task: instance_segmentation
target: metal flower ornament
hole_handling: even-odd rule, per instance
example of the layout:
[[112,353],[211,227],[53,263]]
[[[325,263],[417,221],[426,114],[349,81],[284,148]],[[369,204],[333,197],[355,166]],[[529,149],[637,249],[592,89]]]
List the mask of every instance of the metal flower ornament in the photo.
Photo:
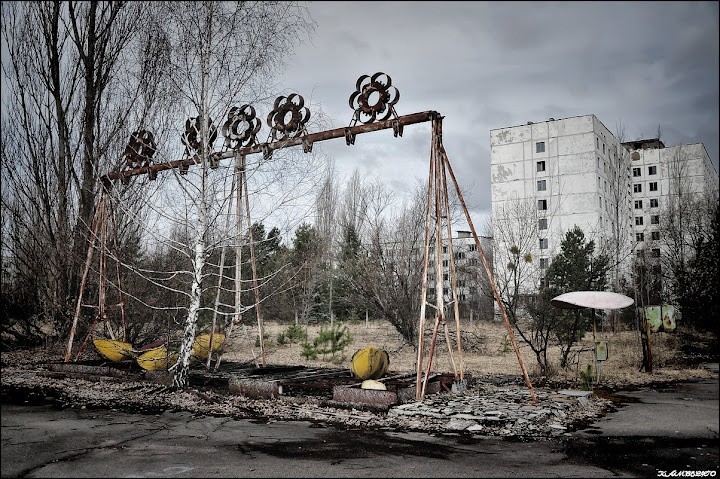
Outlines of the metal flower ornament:
[[359,121],[365,124],[371,123],[377,121],[383,121],[388,119],[392,116],[397,119],[397,115],[395,111],[394,106],[399,99],[399,91],[393,86],[390,76],[382,72],[377,72],[371,77],[368,75],[363,75],[357,79],[356,90],[349,98],[350,107],[355,111],[353,122]]
[[235,149],[241,147],[253,146],[257,141],[256,136],[261,126],[261,121],[257,118],[255,108],[247,104],[240,107],[232,107],[228,113],[227,119],[222,127],[222,133],[225,138],[224,147]]
[[[126,169],[131,170],[135,168],[148,167],[151,165],[153,156],[157,150],[153,135],[149,130],[141,129],[132,133],[122,156],[125,160],[126,164]],[[156,179],[156,171],[148,170],[150,180]],[[129,177],[123,176],[122,179],[124,184],[129,184]]]
[[301,95],[293,93],[286,97],[280,96],[276,98],[273,109],[269,114],[267,118],[267,123],[271,130],[269,137],[274,141],[284,140],[288,138],[296,138],[306,133],[305,126],[310,117],[310,112],[304,105],[304,100]]
[[153,135],[149,130],[142,129],[132,133],[128,143],[123,153],[123,158],[125,158],[127,168],[131,169],[136,167],[149,166],[153,156],[157,149]]
[[[201,122],[202,121],[200,116],[187,119],[185,125],[185,132],[181,138],[184,145],[186,146],[185,153],[190,157],[193,153],[192,149],[196,152],[200,150],[203,145]],[[212,119],[208,117],[208,132],[209,136],[208,141],[208,145],[204,145],[208,150],[212,149],[212,146],[217,137],[217,128],[213,123]]]

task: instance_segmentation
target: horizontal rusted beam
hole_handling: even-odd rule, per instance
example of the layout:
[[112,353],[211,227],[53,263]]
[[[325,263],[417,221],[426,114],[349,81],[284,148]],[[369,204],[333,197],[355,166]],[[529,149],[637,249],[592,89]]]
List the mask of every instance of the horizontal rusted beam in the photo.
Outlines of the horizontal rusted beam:
[[[310,134],[300,137],[286,139],[270,143],[265,143],[223,152],[216,152],[211,154],[214,160],[233,158],[237,155],[245,156],[257,153],[267,153],[284,148],[300,145],[311,146],[316,142],[349,136],[353,138],[359,134],[393,128],[400,128],[404,126],[425,122],[440,116],[438,112],[432,111],[426,111],[397,117],[397,120],[390,119],[369,124],[361,124],[350,127],[338,128]],[[127,177],[177,168],[184,168],[201,163],[201,158],[196,154],[191,158],[184,160],[175,160],[123,171],[109,172],[101,178],[104,184],[109,187],[113,181],[123,177]]]

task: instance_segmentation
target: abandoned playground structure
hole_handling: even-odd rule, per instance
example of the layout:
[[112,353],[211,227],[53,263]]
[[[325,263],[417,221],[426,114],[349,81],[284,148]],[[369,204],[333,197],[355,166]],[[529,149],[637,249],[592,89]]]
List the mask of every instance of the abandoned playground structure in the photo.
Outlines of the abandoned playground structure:
[[[416,372],[380,380],[389,384],[394,380],[414,381],[414,398],[419,401],[427,395],[438,336],[442,327],[453,370],[452,387],[461,391],[466,385],[457,291],[457,278],[453,250],[448,184],[448,176],[453,185],[473,237],[495,299],[533,402],[538,402],[495,281],[442,142],[442,116],[434,110],[399,116],[394,108],[400,96],[387,74],[380,72],[371,75],[360,75],[349,101],[353,114],[349,126],[309,134],[305,128],[310,115],[301,95],[278,96],[266,121],[271,130],[266,143],[259,143],[257,137],[261,124],[251,104],[231,108],[222,127],[225,139],[223,151],[210,151],[218,133],[210,118],[205,123],[201,117],[187,119],[182,139],[185,149],[184,159],[155,163],[152,158],[157,149],[152,133],[147,130],[139,130],[133,133],[123,154],[125,169],[108,173],[101,177],[101,192],[96,205],[87,254],[83,268],[79,293],[64,359],[64,363],[77,362],[99,323],[108,321],[107,307],[120,307],[122,340],[117,339],[109,327],[112,346],[120,345],[119,358],[142,357],[152,353],[155,359],[162,355],[163,367],[147,367],[167,371],[174,361],[184,360],[168,350],[168,343],[136,352],[128,342],[128,330],[122,286],[115,218],[110,194],[117,179],[127,185],[133,176],[146,174],[153,181],[159,171],[175,169],[184,175],[193,164],[218,168],[223,159],[235,159],[233,182],[229,195],[229,216],[233,203],[236,230],[235,309],[225,331],[219,332],[216,303],[210,334],[197,337],[192,329],[190,341],[194,339],[193,354],[206,363],[209,372],[213,352],[217,352],[215,370],[220,364],[224,345],[232,335],[232,327],[241,317],[240,293],[241,289],[239,258],[240,238],[246,230],[250,259],[262,367],[255,368],[257,373],[265,367],[267,375],[286,372],[286,384],[290,382],[287,373],[297,373],[297,367],[267,367],[263,333],[263,323],[253,242],[246,172],[246,156],[262,153],[264,160],[270,160],[275,150],[302,145],[304,153],[309,153],[316,142],[344,137],[348,146],[354,145],[356,135],[392,128],[395,137],[402,136],[404,126],[430,121],[431,125],[431,147],[426,197],[423,268],[418,332]],[[107,277],[107,253],[110,247],[114,248],[119,303],[106,305]],[[85,290],[96,248],[99,252],[97,305],[84,304]],[[435,272],[442,271],[442,255],[429,253],[442,251],[443,245],[449,249],[450,300],[443,297],[443,274],[429,274],[431,260]],[[90,306],[97,311],[80,346],[73,352],[82,308]],[[426,351],[424,336],[427,308],[434,312],[434,328]],[[268,395],[277,395],[281,381],[276,380]],[[339,373],[329,370],[315,375],[329,378]],[[451,339],[449,323],[455,326],[454,343]],[[429,276],[435,281],[434,287],[428,285]],[[428,297],[428,289],[434,290],[434,298]],[[197,352],[199,338],[204,341]],[[95,343],[99,351],[103,344]]]

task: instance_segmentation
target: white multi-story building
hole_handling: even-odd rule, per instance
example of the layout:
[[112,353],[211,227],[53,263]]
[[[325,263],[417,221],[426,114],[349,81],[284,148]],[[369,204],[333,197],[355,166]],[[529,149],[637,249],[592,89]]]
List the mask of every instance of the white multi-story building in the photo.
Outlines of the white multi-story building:
[[670,193],[671,159],[682,157],[682,175],[695,192],[717,191],[718,177],[702,144],[665,148],[659,140],[621,143],[593,114],[556,120],[552,119],[491,130],[491,185],[493,240],[495,248],[495,272],[500,275],[508,263],[508,253],[513,245],[532,267],[527,270],[535,281],[523,281],[523,292],[532,293],[551,260],[558,252],[567,231],[577,225],[584,233],[587,240],[595,240],[596,251],[608,254],[614,261],[618,279],[629,272],[637,249],[645,247],[642,239],[648,234],[655,238],[653,226],[659,219],[655,210]]
[[657,138],[622,143],[630,154],[631,162],[634,239],[637,250],[649,250],[652,256],[659,256],[661,251],[663,228],[666,220],[665,216],[672,201],[687,202],[707,194],[712,198],[717,198],[718,186],[718,174],[711,162],[703,144],[690,144],[671,147],[667,147]]

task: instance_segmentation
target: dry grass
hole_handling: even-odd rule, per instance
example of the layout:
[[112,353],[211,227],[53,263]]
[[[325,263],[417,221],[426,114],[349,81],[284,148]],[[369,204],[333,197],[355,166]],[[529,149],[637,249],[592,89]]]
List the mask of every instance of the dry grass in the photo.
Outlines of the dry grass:
[[[601,382],[620,384],[644,384],[664,381],[712,377],[712,373],[700,367],[682,365],[678,334],[658,333],[651,336],[654,370],[652,374],[639,371],[642,358],[638,333],[634,331],[597,332],[597,340],[608,340],[609,359],[601,365]],[[369,344],[387,350],[390,357],[390,371],[400,373],[416,371],[417,352],[414,347],[406,343],[389,323],[374,321],[342,324],[348,328],[353,341],[343,354],[310,360],[303,357],[301,344],[277,344],[278,334],[287,330],[289,325],[266,321],[264,325],[267,364],[300,365],[311,367],[349,367],[350,358],[355,351]],[[464,371],[475,377],[491,375],[522,375],[519,363],[511,343],[505,340],[507,332],[502,322],[475,321],[473,325],[464,321],[462,331]],[[588,333],[574,349],[578,351],[572,358],[569,369],[559,369],[559,347],[550,348],[548,355],[555,369],[552,379],[578,383],[581,371],[593,364],[592,333]],[[243,362],[257,361],[260,351],[256,345],[257,325],[246,325],[233,334],[225,359]],[[453,367],[442,327],[439,332],[432,370],[436,372],[453,372]],[[539,377],[539,370],[533,351],[515,334],[525,367],[533,381]],[[306,325],[309,341],[317,336],[321,325]],[[434,325],[430,324],[426,332],[427,345]],[[453,337],[454,326],[449,324],[448,328]],[[453,359],[459,364],[459,358],[456,352]],[[426,349],[425,360],[429,356]]]

